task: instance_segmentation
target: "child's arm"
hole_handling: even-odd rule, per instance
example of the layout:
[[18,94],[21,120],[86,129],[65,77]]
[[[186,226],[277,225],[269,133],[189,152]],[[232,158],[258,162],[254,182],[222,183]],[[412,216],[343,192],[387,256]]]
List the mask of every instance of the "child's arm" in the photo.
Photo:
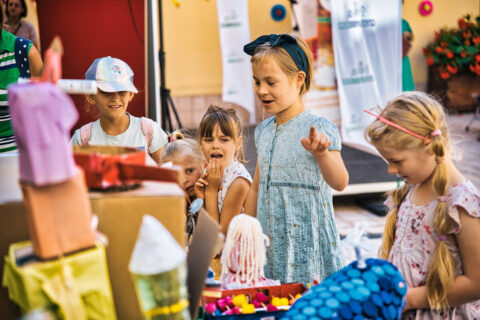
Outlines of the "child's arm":
[[[480,299],[480,218],[470,217],[462,207],[458,207],[460,222],[462,228],[459,234],[456,235],[456,238],[462,261],[463,274],[456,277],[452,286],[448,294],[448,302],[451,308],[460,305]],[[406,298],[407,304],[404,311],[411,309],[422,309],[429,308],[427,300],[427,290],[425,286],[414,288],[409,288]]]
[[327,136],[321,132],[316,130],[315,126],[311,126],[308,138],[303,138],[301,142],[304,148],[311,153],[315,158],[323,177],[329,186],[336,190],[341,191],[347,186],[348,182],[349,176],[340,153],[337,151],[329,151],[328,148],[330,146],[331,142]]
[[29,52],[30,72],[32,77],[33,76],[37,77],[41,76],[43,69],[43,62],[41,57],[40,54],[33,44]]
[[244,209],[245,213],[254,217],[256,217],[257,203],[258,192],[259,182],[259,176],[258,159],[257,157],[257,162],[253,180],[249,190],[248,193],[245,204]]
[[161,155],[165,147],[161,147],[160,149],[155,152],[151,153],[150,154],[150,155],[157,164],[160,164],[161,162]]
[[229,187],[225,197],[220,217],[220,225],[222,233],[225,235],[227,234],[229,224],[232,218],[240,213],[245,200],[249,191],[250,183],[246,179],[239,177],[234,180]]

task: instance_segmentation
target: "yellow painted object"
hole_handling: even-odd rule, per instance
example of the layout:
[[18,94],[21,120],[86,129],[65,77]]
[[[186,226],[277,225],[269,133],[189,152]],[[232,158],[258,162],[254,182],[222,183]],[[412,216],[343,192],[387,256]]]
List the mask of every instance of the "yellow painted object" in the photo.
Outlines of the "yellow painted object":
[[278,297],[273,297],[271,303],[272,305],[276,307],[281,306],[281,299]]
[[23,314],[36,309],[47,309],[55,312],[58,319],[72,320],[81,319],[98,319],[115,320],[116,318],[105,255],[105,248],[99,244],[92,248],[55,260],[43,262],[35,262],[18,267],[16,263],[15,253],[32,245],[30,241],[10,244],[9,253],[5,260],[2,285],[8,288],[9,298],[19,305]]
[[242,314],[250,314],[255,313],[255,308],[253,304],[245,304],[242,308]]
[[233,297],[232,301],[234,305],[241,308],[243,305],[247,304],[247,302],[246,298],[244,294],[240,294]]
[[280,306],[288,306],[289,304],[288,298],[281,298],[280,301]]

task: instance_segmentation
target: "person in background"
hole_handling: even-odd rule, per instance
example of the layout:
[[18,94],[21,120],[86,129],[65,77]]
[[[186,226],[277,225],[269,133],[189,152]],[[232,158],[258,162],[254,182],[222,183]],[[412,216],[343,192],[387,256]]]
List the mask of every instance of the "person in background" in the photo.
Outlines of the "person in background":
[[96,58],[85,74],[85,79],[97,81],[98,90],[97,94],[85,96],[89,106],[94,106],[100,115],[98,120],[86,124],[75,131],[71,139],[72,145],[106,145],[132,147],[144,150],[151,156],[156,163],[160,163],[162,149],[167,142],[167,136],[157,123],[150,119],[134,117],[127,112],[128,105],[138,91],[133,83],[133,70],[122,60],[108,56],[109,57]]
[[410,50],[412,45],[413,37],[412,30],[408,22],[404,19],[402,19],[402,91],[415,91],[415,86],[412,71],[410,60],[408,54]]
[[[3,14],[0,14],[0,29],[1,33],[0,44],[0,61],[2,61],[2,66],[0,69],[0,153],[9,152],[16,152],[17,147],[15,141],[14,135],[11,124],[11,118],[8,107],[7,90],[8,85],[17,82],[19,77],[28,78],[31,76],[40,76],[43,69],[43,62],[40,54],[30,40],[15,36],[3,29]],[[3,13],[3,1],[0,1],[0,5]]]
[[336,126],[325,118],[317,116],[305,110],[304,96],[310,88],[312,81],[312,54],[305,42],[286,34],[263,36],[244,46],[244,51],[251,56],[254,85],[254,89],[266,112],[275,115],[261,122],[255,130],[255,142],[257,150],[257,164],[254,177],[245,206],[245,213],[258,217],[265,233],[270,238],[270,246],[267,252],[268,263],[265,270],[265,277],[273,279],[279,279],[282,283],[293,282],[311,283],[314,279],[321,281],[344,266],[344,259],[339,243],[340,239],[334,218],[332,188],[341,191],[348,185],[348,174],[340,153],[341,145],[340,135]]
[[389,173],[398,175],[405,181],[404,185],[389,193],[386,203],[390,209],[387,217],[380,254],[380,258],[387,259],[397,267],[407,283],[406,305],[401,319],[480,319],[480,214],[480,194],[473,184],[464,177],[455,166],[450,156],[451,152],[446,116],[441,105],[433,98],[422,92],[406,92],[391,100],[374,121],[365,130],[366,138],[379,152],[387,162]]
[[29,22],[24,19],[27,15],[27,8],[25,0],[7,0],[5,5],[6,9],[5,13],[8,19],[5,22],[5,30],[13,34],[18,37],[20,37],[31,40],[35,47],[38,48],[38,39],[36,31],[33,25]]

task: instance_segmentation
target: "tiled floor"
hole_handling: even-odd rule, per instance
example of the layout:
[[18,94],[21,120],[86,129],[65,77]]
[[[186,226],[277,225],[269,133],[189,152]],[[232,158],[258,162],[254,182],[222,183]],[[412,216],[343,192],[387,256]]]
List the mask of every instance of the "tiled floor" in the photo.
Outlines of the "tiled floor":
[[[452,157],[457,167],[468,179],[472,181],[477,188],[480,188],[480,142],[476,139],[480,132],[480,121],[474,121],[470,128],[469,132],[465,132],[465,127],[473,116],[473,113],[457,114],[449,116],[449,128],[452,140]],[[335,213],[337,225],[341,237],[344,237],[348,232],[352,230],[356,222],[362,221],[368,223],[368,234],[372,237],[365,239],[368,250],[362,250],[362,254],[366,257],[376,257],[380,245],[385,221],[385,217],[379,217],[356,205],[352,197],[344,198],[346,199],[339,198],[335,199]],[[343,252],[348,263],[355,259],[355,254],[351,246],[343,246]]]

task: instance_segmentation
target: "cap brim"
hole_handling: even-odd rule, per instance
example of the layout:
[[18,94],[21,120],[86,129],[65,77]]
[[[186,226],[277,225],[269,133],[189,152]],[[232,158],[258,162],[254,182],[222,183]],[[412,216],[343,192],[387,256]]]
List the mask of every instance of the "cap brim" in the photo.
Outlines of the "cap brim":
[[105,92],[113,92],[126,91],[136,93],[138,93],[138,90],[131,84],[126,85],[126,84],[115,82],[98,82],[97,80],[97,87],[101,90]]

